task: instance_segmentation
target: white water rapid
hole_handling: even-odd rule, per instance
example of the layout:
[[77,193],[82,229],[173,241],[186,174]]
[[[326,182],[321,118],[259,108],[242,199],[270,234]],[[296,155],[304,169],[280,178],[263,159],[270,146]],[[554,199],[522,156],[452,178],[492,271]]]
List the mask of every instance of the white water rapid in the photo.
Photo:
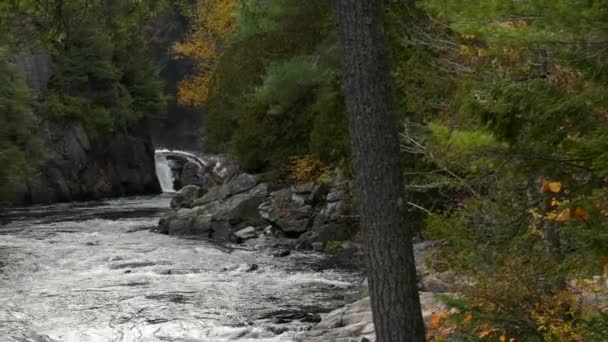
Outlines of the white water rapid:
[[219,245],[211,241],[179,238],[149,232],[166,211],[170,198],[164,195],[158,197],[126,198],[106,201],[23,207],[0,211],[0,342],[197,342],[254,341],[291,342],[312,323],[298,319],[285,321],[285,317],[308,317],[308,313],[326,312],[345,304],[357,290],[361,280],[360,274],[333,266],[321,255],[295,252],[284,258],[273,257],[271,251],[253,239],[249,245]]

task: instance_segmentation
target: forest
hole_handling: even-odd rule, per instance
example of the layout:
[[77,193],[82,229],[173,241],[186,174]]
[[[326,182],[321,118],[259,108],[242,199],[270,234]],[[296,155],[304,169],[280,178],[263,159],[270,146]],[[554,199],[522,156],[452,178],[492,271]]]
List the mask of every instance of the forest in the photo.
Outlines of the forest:
[[[400,172],[407,213],[406,228],[414,241],[440,241],[425,263],[442,279],[451,279],[453,291],[440,297],[448,309],[432,314],[426,328],[427,341],[608,341],[608,0],[401,0],[382,2],[381,21],[395,121],[390,124],[398,132]],[[202,117],[200,148],[207,153],[232,154],[246,172],[263,174],[275,184],[327,183],[337,171],[350,180],[361,171],[354,165],[349,122],[343,56],[334,0],[218,0],[162,1],[45,0],[41,1],[3,1],[0,6],[0,194],[8,200],[47,157],[36,127],[41,120],[80,119],[92,140],[143,121],[166,120],[168,95],[157,62],[151,54],[152,25],[168,12],[189,19],[188,33],[167,47],[171,58],[191,65],[172,99]],[[38,96],[28,88],[13,56],[42,49],[51,53],[56,66],[45,96]],[[352,206],[361,204],[355,191]]]

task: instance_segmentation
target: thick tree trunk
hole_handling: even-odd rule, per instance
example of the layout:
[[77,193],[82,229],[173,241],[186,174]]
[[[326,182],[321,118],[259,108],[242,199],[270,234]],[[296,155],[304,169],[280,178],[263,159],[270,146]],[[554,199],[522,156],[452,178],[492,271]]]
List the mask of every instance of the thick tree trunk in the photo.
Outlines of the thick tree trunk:
[[342,48],[346,104],[348,113],[356,188],[360,199],[360,215],[367,242],[367,263],[370,291],[377,341],[382,342],[416,342],[425,340],[425,335],[418,292],[411,234],[407,226],[405,205],[403,195],[403,182],[400,166],[399,145],[396,119],[393,113],[389,69],[382,29],[382,0],[336,0],[336,14],[339,37]]

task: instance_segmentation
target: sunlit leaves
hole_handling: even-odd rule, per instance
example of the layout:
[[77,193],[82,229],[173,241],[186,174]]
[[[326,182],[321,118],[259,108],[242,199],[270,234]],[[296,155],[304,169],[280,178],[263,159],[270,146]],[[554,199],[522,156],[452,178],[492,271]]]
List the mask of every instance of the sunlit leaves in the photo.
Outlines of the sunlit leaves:
[[222,45],[230,35],[235,32],[237,23],[235,16],[237,5],[237,0],[197,0],[191,26],[191,31],[189,36],[185,41],[176,43],[173,47],[174,58],[189,58],[194,61],[195,68],[194,75],[180,82],[178,86],[178,102],[185,105],[195,106],[202,105],[208,97],[210,82],[222,51]]

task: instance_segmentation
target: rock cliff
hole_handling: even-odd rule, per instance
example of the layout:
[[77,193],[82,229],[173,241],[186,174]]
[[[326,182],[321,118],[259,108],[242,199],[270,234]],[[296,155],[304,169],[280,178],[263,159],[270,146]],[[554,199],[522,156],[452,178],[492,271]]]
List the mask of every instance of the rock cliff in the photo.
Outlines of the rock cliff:
[[[27,181],[26,190],[15,195],[14,204],[43,204],[79,200],[88,200],[129,195],[160,193],[160,187],[155,173],[154,148],[145,122],[134,124],[124,130],[118,130],[93,140],[84,128],[82,123],[76,119],[50,119],[43,112],[38,112],[39,124],[39,135],[44,141],[45,160],[35,173]],[[40,100],[44,100],[47,90],[47,85],[52,76],[53,66],[51,57],[43,52],[29,55],[23,54],[15,56],[15,62],[21,69],[25,76],[28,85]]]

